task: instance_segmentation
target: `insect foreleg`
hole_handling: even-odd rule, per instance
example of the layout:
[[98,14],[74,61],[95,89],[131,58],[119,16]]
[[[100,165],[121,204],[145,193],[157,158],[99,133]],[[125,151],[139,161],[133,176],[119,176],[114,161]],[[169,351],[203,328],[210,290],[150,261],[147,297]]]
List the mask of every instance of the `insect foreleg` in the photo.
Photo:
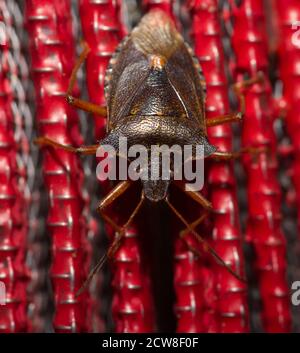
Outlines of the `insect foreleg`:
[[193,199],[199,204],[203,207],[208,210],[212,210],[212,204],[203,196],[199,193],[195,191],[190,191],[185,189],[185,184],[180,181],[174,181],[174,184],[178,187],[187,195]]
[[80,154],[88,155],[92,154],[96,154],[96,152],[99,147],[99,145],[95,145],[85,146],[76,147],[59,143],[47,137],[39,137],[34,140],[34,143],[40,146],[46,146],[55,148],[59,148],[69,152]]
[[69,104],[77,108],[91,113],[94,114],[102,116],[106,116],[107,111],[106,107],[102,107],[92,103],[76,98],[72,96],[72,93],[76,80],[77,73],[80,67],[85,60],[88,55],[90,51],[89,45],[85,42],[84,43],[84,49],[83,51],[77,60],[71,74],[69,84],[66,95],[66,99]]

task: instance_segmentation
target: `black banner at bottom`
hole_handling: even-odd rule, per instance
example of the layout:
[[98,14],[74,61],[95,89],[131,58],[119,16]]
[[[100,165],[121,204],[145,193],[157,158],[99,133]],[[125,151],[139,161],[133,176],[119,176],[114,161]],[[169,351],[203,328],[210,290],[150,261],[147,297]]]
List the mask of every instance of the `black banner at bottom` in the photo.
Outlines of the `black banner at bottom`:
[[55,334],[47,333],[45,334],[0,334],[0,340],[1,352],[10,351],[15,348],[32,352],[36,349],[39,353],[43,353],[43,348],[52,353],[61,352],[71,353],[80,352],[86,353],[87,352],[128,352],[175,351],[195,351],[208,352],[212,350],[221,348],[222,352],[230,351],[232,353],[235,351],[241,352],[241,349],[253,350],[262,349],[261,340],[265,340],[268,348],[271,349],[273,344],[279,349],[279,344],[283,343],[285,349],[292,344],[293,340],[299,337],[297,334],[280,335],[254,334],[113,334],[103,334],[99,333],[91,334]]

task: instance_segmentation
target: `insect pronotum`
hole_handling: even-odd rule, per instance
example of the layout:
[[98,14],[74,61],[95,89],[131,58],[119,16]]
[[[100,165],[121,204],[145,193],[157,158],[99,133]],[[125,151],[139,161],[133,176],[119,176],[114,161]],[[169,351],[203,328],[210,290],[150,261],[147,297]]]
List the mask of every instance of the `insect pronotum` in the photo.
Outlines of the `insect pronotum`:
[[[111,145],[119,151],[119,137],[127,137],[128,147],[135,144],[141,144],[148,149],[153,145],[171,145],[176,144],[182,146],[186,144],[194,146],[200,145],[204,146],[204,156],[217,159],[230,159],[236,157],[240,153],[220,152],[208,142],[206,127],[241,120],[241,113],[219,116],[209,120],[205,121],[205,83],[201,68],[191,49],[176,29],[171,19],[163,12],[159,10],[153,10],[144,16],[138,26],[122,42],[111,59],[106,74],[105,94],[107,107],[101,107],[89,102],[73,97],[72,93],[76,78],[77,71],[89,53],[89,47],[86,45],[75,66],[72,73],[66,97],[68,103],[75,107],[97,115],[107,115],[107,135],[99,144]],[[130,224],[140,209],[145,199],[155,202],[164,201],[182,222],[186,227],[215,259],[237,278],[243,281],[243,278],[232,270],[213,249],[206,240],[194,230],[196,222],[189,224],[181,214],[170,202],[168,198],[168,191],[171,181],[183,191],[207,210],[211,210],[213,205],[198,192],[185,190],[184,182],[172,180],[172,173],[169,180],[140,180],[142,184],[142,191],[140,201],[126,223],[122,226],[118,225],[104,212],[106,207],[114,201],[132,185],[133,181],[127,180],[119,182],[99,204],[98,209],[104,220],[110,224],[116,231],[116,236],[106,253],[89,275],[84,287],[107,259],[112,257],[120,245],[126,229]],[[79,154],[96,154],[99,145],[75,147],[61,144],[46,137],[40,137],[35,140],[38,145],[59,148]],[[198,251],[186,242],[188,249],[198,255]],[[245,81],[245,85],[253,84],[253,81]],[[157,168],[161,167],[159,158]]]

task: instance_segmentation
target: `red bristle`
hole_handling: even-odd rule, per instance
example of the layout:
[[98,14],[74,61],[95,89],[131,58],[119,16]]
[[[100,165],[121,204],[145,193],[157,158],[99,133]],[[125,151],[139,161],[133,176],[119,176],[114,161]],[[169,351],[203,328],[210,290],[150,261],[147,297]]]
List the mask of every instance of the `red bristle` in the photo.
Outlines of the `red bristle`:
[[291,174],[296,193],[296,203],[298,207],[298,227],[300,230],[300,214],[299,210],[300,200],[300,169],[299,165],[300,155],[299,128],[300,121],[299,116],[299,107],[300,103],[299,92],[300,87],[299,70],[300,39],[299,37],[300,3],[296,0],[283,1],[277,0],[276,3],[278,15],[278,21],[279,41],[278,46],[280,78],[283,83],[283,97],[285,117],[285,123],[292,145],[292,149],[289,154],[294,156],[293,160]]
[[[52,263],[50,271],[54,293],[55,311],[53,325],[55,332],[82,332],[90,330],[89,320],[86,315],[89,299],[89,293],[76,298],[76,293],[82,284],[86,276],[86,269],[84,265],[87,255],[84,248],[86,237],[86,230],[85,221],[82,214],[82,172],[78,158],[68,152],[45,148],[43,152],[43,173],[49,199],[49,211],[47,221],[47,230],[52,242]],[[40,136],[46,136],[60,142],[77,145],[82,143],[79,130],[79,123],[76,111],[68,106],[65,99],[65,95],[75,58],[75,50],[72,29],[71,10],[69,1],[63,1],[31,0],[26,2],[26,11],[27,25],[32,66],[32,75],[34,83],[36,96],[36,119]]]
[[9,11],[17,5],[13,1],[9,5],[4,1],[0,1],[0,22],[5,24],[5,28],[0,45],[1,56],[0,75],[0,158],[1,209],[0,216],[1,229],[0,252],[0,281],[4,283],[6,305],[0,305],[0,333],[25,332],[31,328],[27,318],[28,301],[27,294],[27,287],[30,273],[26,261],[29,224],[29,217],[30,194],[28,186],[28,171],[26,163],[30,161],[29,152],[29,145],[25,130],[24,114],[29,114],[25,117],[30,118],[30,112],[24,110],[28,108],[26,101],[25,85],[27,81],[26,65],[21,50],[19,39],[16,33],[20,24],[16,22],[16,17]]
[[[229,110],[228,88],[227,79],[225,75],[225,62],[222,44],[221,29],[218,8],[218,2],[213,0],[190,1],[192,20],[192,35],[194,42],[195,50],[205,77],[207,89],[206,111],[208,121],[211,117],[228,114]],[[232,162],[217,162],[207,163],[206,173],[208,181],[208,197],[213,205],[213,211],[211,216],[212,224],[212,245],[225,262],[231,266],[237,274],[244,275],[244,260],[241,243],[241,233],[239,223],[239,213],[236,196],[236,182]],[[217,332],[245,332],[249,331],[247,296],[247,287],[235,278],[225,269],[214,263],[212,274],[216,288],[216,312]],[[208,129],[208,136],[211,143],[222,151],[232,151],[232,130],[229,123]]]
[[276,139],[273,128],[274,114],[272,107],[272,101],[270,85],[268,78],[268,58],[264,10],[262,2],[257,0],[243,0],[239,7],[233,7],[233,28],[232,43],[236,58],[235,68],[236,80],[241,81],[246,73],[250,77],[254,77],[260,71],[264,73],[264,82],[253,85],[245,90],[245,102],[246,110],[244,118],[242,133],[242,147],[254,146],[259,147],[269,147],[269,152],[261,153],[256,157],[249,155],[244,157],[244,167],[247,174],[248,190],[248,217],[247,240],[253,244],[256,257],[255,262],[259,283],[259,287],[262,304],[262,310],[261,317],[265,332],[289,332],[291,328],[291,317],[289,305],[289,291],[286,276],[286,240],[281,228],[281,192],[277,177],[278,168],[276,154]]

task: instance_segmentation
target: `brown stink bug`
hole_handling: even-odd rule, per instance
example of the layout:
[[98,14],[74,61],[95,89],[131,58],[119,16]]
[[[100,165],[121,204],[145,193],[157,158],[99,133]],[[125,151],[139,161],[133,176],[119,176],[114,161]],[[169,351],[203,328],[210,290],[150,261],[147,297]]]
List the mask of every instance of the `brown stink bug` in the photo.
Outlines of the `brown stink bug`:
[[[241,113],[221,116],[205,121],[205,98],[206,92],[204,79],[200,66],[191,49],[177,31],[173,22],[163,11],[153,10],[143,17],[140,23],[120,45],[111,59],[107,70],[105,92],[107,107],[100,107],[72,96],[72,92],[78,70],[90,51],[87,46],[79,58],[73,70],[66,98],[68,103],[78,108],[94,114],[103,115],[107,114],[107,135],[99,144],[111,145],[119,152],[119,137],[127,137],[128,147],[139,143],[149,149],[153,145],[191,145],[195,148],[198,144],[204,146],[204,157],[229,159],[239,154],[216,151],[215,147],[211,145],[207,139],[206,127],[228,122],[241,121]],[[100,203],[98,209],[103,218],[116,229],[116,236],[108,251],[91,273],[88,279],[98,270],[106,259],[112,257],[119,246],[125,230],[129,225],[141,207],[145,198],[153,202],[164,201],[197,239],[212,255],[236,277],[242,280],[220,257],[214,250],[194,229],[171,203],[168,198],[168,189],[171,182],[175,184],[189,196],[207,210],[212,208],[211,203],[198,192],[185,190],[184,181],[165,180],[161,179],[157,180],[141,180],[143,189],[140,201],[126,223],[122,226],[117,225],[109,216],[104,213],[105,208],[126,191],[134,181],[128,180],[119,182]],[[78,148],[60,144],[46,137],[39,137],[36,141],[39,145],[60,148],[79,154],[96,154],[99,145],[83,146]],[[154,168],[161,169],[160,158]],[[196,253],[196,250],[187,244],[190,250]]]

